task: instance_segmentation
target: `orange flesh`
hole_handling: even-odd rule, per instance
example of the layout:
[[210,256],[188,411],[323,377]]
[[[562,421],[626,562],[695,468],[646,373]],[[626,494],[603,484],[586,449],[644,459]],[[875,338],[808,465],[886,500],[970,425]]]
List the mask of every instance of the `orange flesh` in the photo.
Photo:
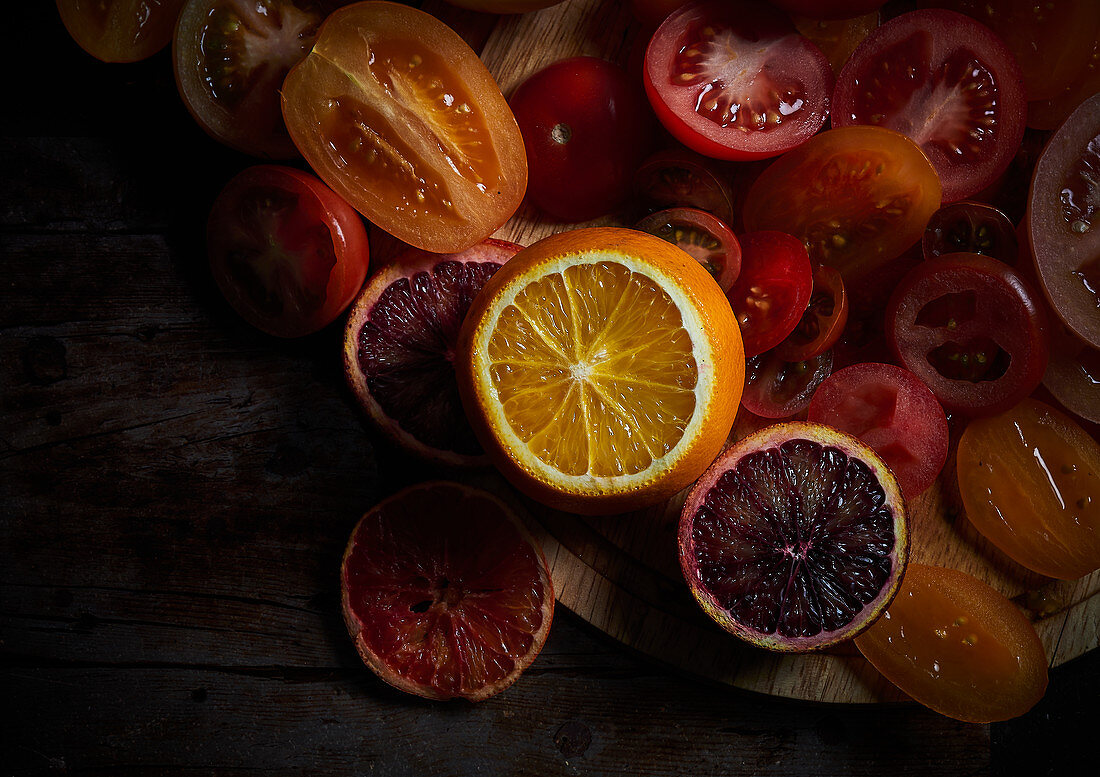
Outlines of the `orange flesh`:
[[862,653],[884,676],[916,700],[942,714],[970,722],[987,722],[1017,717],[1031,708],[1041,698],[1047,683],[1045,651],[1030,623],[1008,599],[971,576],[955,570],[910,564],[900,591],[883,616],[854,641]]
[[996,417],[972,421],[960,441],[958,451],[958,478],[966,513],[976,528],[1005,553],[1027,568],[1054,578],[1074,579],[1100,568],[1100,446],[1067,417],[1034,400],[1026,400],[1014,409]]
[[501,313],[489,342],[492,382],[511,428],[540,461],[568,475],[614,476],[641,472],[676,446],[695,411],[698,373],[692,345],[675,302],[651,280],[618,263],[605,261],[570,266],[561,273],[551,273],[527,285]]

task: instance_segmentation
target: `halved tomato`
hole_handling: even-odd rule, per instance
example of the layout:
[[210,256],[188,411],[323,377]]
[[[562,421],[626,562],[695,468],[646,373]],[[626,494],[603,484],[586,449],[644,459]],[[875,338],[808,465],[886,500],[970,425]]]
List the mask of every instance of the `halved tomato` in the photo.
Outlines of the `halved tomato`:
[[186,0],[173,39],[173,55],[176,83],[185,105],[203,129],[218,141],[248,154],[275,159],[288,159],[299,155],[286,130],[281,111],[279,90],[288,71],[310,51],[328,7],[317,0],[270,0],[261,4],[239,0]]
[[150,57],[165,46],[171,40],[174,27],[184,0],[56,0],[61,19],[71,36],[86,52],[105,62],[135,62]]
[[1041,281],[1052,307],[1070,329],[1094,347],[1100,348],[1100,199],[1100,93],[1085,101],[1050,139],[1037,164],[1029,197],[1028,214],[1030,241]]
[[684,207],[696,208],[713,214],[724,223],[731,225],[736,213],[734,196],[725,173],[717,169],[718,163],[682,148],[675,148],[657,152],[646,159],[639,167],[634,178],[635,195],[642,204],[655,210]]
[[352,301],[365,280],[369,258],[366,230],[359,214],[316,177],[293,168],[261,164],[244,170],[229,182],[214,202],[207,229],[208,257],[214,277],[224,296],[243,318],[264,332],[282,337],[298,337],[315,332],[335,320]]
[[698,0],[671,13],[653,35],[645,55],[644,85],[658,118],[677,139],[697,152],[720,159],[745,160],[775,156],[804,142],[820,129],[828,115],[833,81],[832,68],[820,50],[797,32],[788,18],[778,10],[744,0]]
[[694,258],[710,272],[724,292],[729,292],[739,275],[741,266],[741,249],[739,241],[726,224],[708,212],[693,208],[673,208],[656,212],[643,218],[635,228],[657,236],[679,247]]
[[323,25],[312,52],[289,73],[283,87],[283,111],[288,130],[299,150],[321,178],[375,224],[415,247],[438,253],[456,253],[488,237],[514,213],[523,198],[527,180],[527,165],[522,136],[511,111],[492,75],[463,39],[435,17],[411,7],[389,2],[361,2],[334,12]]
[[1026,99],[1018,66],[1006,46],[984,26],[961,14],[935,9],[908,13],[888,21],[869,35],[853,54],[839,76],[833,99],[833,126],[872,125],[898,130],[919,144],[939,173],[945,201],[950,202],[975,194],[993,182],[1007,168],[1021,142],[1026,122]]
[[832,351],[826,351],[810,359],[801,361],[787,361],[774,349],[746,360],[745,383],[741,399],[742,406],[750,412],[764,418],[790,418],[806,409],[819,386],[830,375],[833,365]]
[[1015,264],[1020,253],[1015,228],[1004,213],[991,205],[977,202],[961,201],[943,206],[932,215],[924,233],[922,245],[925,258],[932,258],[947,254],[964,252],[977,253],[998,259],[1008,264]]
[[929,218],[940,205],[940,182],[935,170],[919,147],[902,134],[884,128],[857,126],[828,130],[770,164],[749,190],[743,211],[744,224],[746,231],[775,230],[790,232],[805,243],[814,261],[837,268],[848,285],[898,256],[920,239]]
[[848,317],[848,298],[842,277],[838,271],[825,265],[819,265],[813,270],[811,295],[806,309],[796,327],[785,340],[776,347],[780,356],[789,361],[796,362],[809,359],[831,348],[837,342],[844,330]]
[[741,239],[741,267],[736,282],[726,293],[741,329],[746,357],[752,357],[778,346],[797,326],[810,300],[812,288],[812,267],[804,245],[791,235],[777,231],[759,231],[743,235]]
[[1050,359],[1042,383],[1066,409],[1089,422],[1100,425],[1100,350],[1091,346],[1057,324],[1052,329]]

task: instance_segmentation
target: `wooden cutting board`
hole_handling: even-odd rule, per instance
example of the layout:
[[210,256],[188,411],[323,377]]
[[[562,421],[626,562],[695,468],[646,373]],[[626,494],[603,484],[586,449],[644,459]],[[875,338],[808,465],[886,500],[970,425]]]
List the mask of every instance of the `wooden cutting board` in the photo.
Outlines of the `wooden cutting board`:
[[[524,502],[549,561],[558,601],[601,631],[644,654],[679,669],[748,690],[815,701],[863,703],[901,700],[905,697],[879,675],[850,644],[822,654],[786,656],[752,648],[727,635],[705,617],[688,590],[679,570],[676,538],[682,494],[662,506],[622,516],[589,518],[561,513]],[[1013,599],[1031,614],[1053,667],[1100,646],[1100,571],[1076,581],[1052,581],[1022,569],[977,534],[966,519],[959,502],[952,457],[940,482],[910,505],[912,561],[966,570]],[[479,53],[507,96],[528,76],[557,59],[582,55],[601,57],[637,68],[641,32],[630,14],[629,3],[598,0],[570,0],[540,12],[501,17],[464,11],[435,0],[422,6],[455,28]],[[578,225],[550,223],[526,207],[504,226],[495,236],[527,245],[544,236]],[[760,418],[740,417],[733,436],[738,437],[762,425]],[[624,223],[614,215],[586,225]],[[508,492],[498,480],[493,490]]]

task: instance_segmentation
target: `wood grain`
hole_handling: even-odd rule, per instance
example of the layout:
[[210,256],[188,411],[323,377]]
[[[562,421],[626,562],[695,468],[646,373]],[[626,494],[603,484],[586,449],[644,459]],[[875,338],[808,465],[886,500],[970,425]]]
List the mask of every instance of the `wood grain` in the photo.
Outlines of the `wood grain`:
[[[702,616],[682,581],[675,539],[683,493],[668,504],[634,514],[600,520],[564,515],[531,505],[539,536],[553,559],[552,571],[559,601],[598,628],[639,651],[677,667],[747,690],[818,701],[864,703],[897,700],[901,695],[849,647],[815,656],[782,656],[751,649],[736,642]],[[952,457],[939,483],[909,505],[913,561],[965,570],[1030,609],[1053,667],[1100,645],[1100,630],[1089,616],[1100,587],[1100,571],[1078,581],[1052,582],[1021,568],[976,533],[965,518],[958,497]],[[480,54],[506,95],[531,74],[557,59],[578,55],[599,56],[629,67],[639,33],[624,3],[574,0],[540,12],[503,18],[489,31]],[[527,207],[510,220],[496,235],[526,245],[550,233],[578,226],[553,223]],[[760,424],[760,419],[742,418],[733,438]],[[467,37],[474,46],[482,41],[483,26]],[[621,223],[621,213],[590,224]],[[462,32],[463,17],[452,18]]]

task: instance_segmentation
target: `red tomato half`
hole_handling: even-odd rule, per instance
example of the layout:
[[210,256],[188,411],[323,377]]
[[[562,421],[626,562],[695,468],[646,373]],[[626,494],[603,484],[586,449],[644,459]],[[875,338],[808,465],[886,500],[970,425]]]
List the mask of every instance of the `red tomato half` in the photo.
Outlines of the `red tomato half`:
[[325,182],[374,223],[412,246],[436,253],[456,253],[482,240],[503,224],[519,207],[527,182],[526,156],[519,128],[492,75],[471,48],[450,28],[426,12],[395,3],[363,1],[334,12],[324,23],[311,53],[289,73],[283,87],[283,112],[290,135],[305,158]]
[[1030,241],[1041,281],[1052,307],[1071,330],[1094,347],[1100,348],[1100,190],[1097,183],[1100,169],[1100,93],[1084,102],[1051,138],[1038,161],[1032,183],[1028,209]]
[[803,411],[809,404],[819,386],[830,374],[833,364],[832,351],[826,351],[808,360],[793,362],[783,359],[775,349],[746,360],[745,383],[741,399],[742,406],[750,412],[764,418],[790,418]]
[[660,121],[680,142],[705,155],[722,159],[745,160],[775,156],[804,142],[819,130],[828,116],[833,79],[831,67],[819,49],[799,34],[782,12],[745,0],[698,0],[671,13],[654,34],[646,51],[644,79],[647,93]]
[[308,53],[327,12],[317,0],[271,0],[262,4],[233,0],[187,0],[173,38],[173,56],[176,82],[185,105],[204,130],[218,141],[251,155],[284,160],[299,155],[282,120],[279,91],[289,70]]
[[790,232],[805,243],[814,261],[839,269],[849,287],[856,279],[870,274],[898,256],[920,239],[930,216],[940,205],[941,192],[938,176],[922,150],[906,136],[887,129],[860,126],[828,130],[770,164],[750,188],[742,212],[746,231],[775,230]]
[[906,13],[877,28],[858,47],[839,76],[833,100],[833,126],[872,125],[896,130],[912,138],[925,152],[940,175],[944,201],[950,202],[975,194],[993,182],[1008,167],[1022,139],[1026,121],[1026,100],[1018,67],[1006,46],[984,26],[961,14],[937,9]]
[[694,258],[710,272],[724,292],[729,292],[739,275],[741,266],[741,248],[739,242],[728,226],[712,214],[693,208],[673,208],[651,214],[640,221],[635,228],[657,236],[679,247]]
[[73,39],[87,52],[98,59],[108,62],[134,62],[150,57],[169,43],[183,0],[56,0],[61,19]]
[[246,169],[227,184],[215,201],[208,224],[208,253],[213,275],[224,296],[243,318],[264,332],[281,337],[299,337],[316,331],[336,319],[355,297],[365,279],[369,257],[367,235],[358,213],[314,176],[289,167],[262,165]]
[[819,265],[813,270],[811,295],[807,308],[793,332],[777,347],[778,354],[788,361],[796,362],[812,358],[833,346],[843,333],[848,317],[848,298],[842,277],[838,271],[825,265]]
[[741,239],[741,269],[736,282],[727,294],[741,329],[746,357],[756,356],[780,344],[797,326],[809,302],[812,289],[812,270],[805,246],[789,234],[774,231],[760,231],[743,235]]
[[734,196],[725,174],[716,168],[715,161],[683,149],[667,149],[656,153],[646,159],[638,169],[634,181],[635,194],[643,205],[656,209],[687,207],[700,209],[711,213],[727,225],[731,224],[735,215]]
[[1020,401],[1038,386],[1047,365],[1048,353],[1044,316],[1035,296],[1015,271],[1000,261],[977,254],[953,254],[922,262],[902,279],[891,298],[887,310],[887,335],[902,364],[926,383],[947,410],[972,415],[994,414]]
[[869,445],[880,455],[897,477],[905,499],[912,499],[927,490],[935,480],[946,461],[949,445],[949,427],[943,408],[925,384],[910,372],[890,364],[861,363],[839,370],[826,379],[816,391],[809,405],[808,420],[826,424],[854,435]]
[[568,222],[587,221],[610,212],[622,204],[630,193],[634,173],[650,148],[652,115],[641,88],[617,65],[595,57],[577,57],[558,61],[532,75],[519,86],[509,101],[524,139],[529,169],[527,196],[530,202],[547,214]]

